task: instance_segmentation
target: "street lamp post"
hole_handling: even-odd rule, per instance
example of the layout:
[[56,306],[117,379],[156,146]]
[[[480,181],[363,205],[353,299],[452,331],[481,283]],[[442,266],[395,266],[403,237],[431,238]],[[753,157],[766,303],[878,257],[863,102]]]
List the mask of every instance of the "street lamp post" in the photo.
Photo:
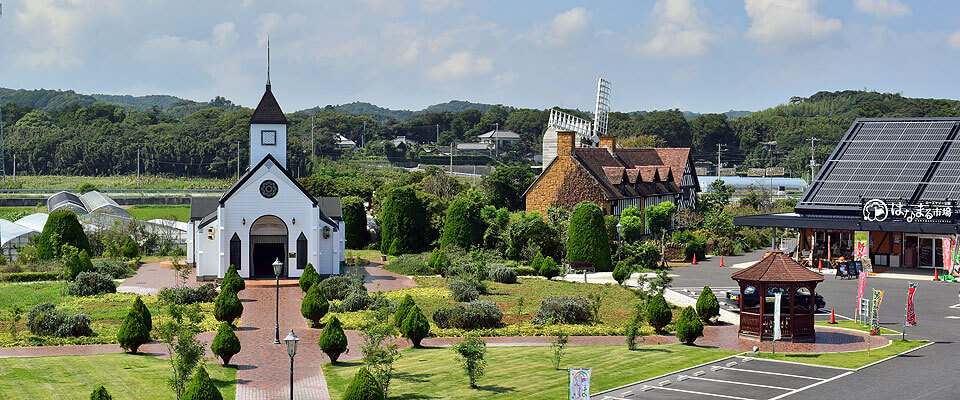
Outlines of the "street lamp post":
[[287,353],[290,359],[290,399],[293,400],[294,398],[294,380],[293,376],[294,360],[297,350],[297,346],[300,339],[296,335],[292,328],[290,332],[284,339],[286,345]]
[[278,258],[272,265],[276,278],[276,331],[274,344],[280,344],[279,331],[279,276],[282,270],[283,265]]
[[622,238],[623,224],[618,221],[618,222],[616,226],[616,230],[618,234],[618,247],[617,252],[618,258],[618,262],[621,261],[621,256]]

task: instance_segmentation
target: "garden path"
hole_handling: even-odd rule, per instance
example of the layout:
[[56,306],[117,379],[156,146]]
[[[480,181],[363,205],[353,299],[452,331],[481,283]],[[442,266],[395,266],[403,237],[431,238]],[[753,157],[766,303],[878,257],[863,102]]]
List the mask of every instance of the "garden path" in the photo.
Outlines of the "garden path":
[[[117,291],[121,293],[134,293],[144,295],[156,295],[162,287],[174,287],[177,283],[176,275],[173,269],[171,261],[161,261],[163,262],[147,263],[142,264],[134,276],[126,279],[118,286]],[[191,269],[190,279],[187,280],[186,285],[192,287],[198,287],[202,284],[196,281],[195,276],[196,276],[195,269]]]

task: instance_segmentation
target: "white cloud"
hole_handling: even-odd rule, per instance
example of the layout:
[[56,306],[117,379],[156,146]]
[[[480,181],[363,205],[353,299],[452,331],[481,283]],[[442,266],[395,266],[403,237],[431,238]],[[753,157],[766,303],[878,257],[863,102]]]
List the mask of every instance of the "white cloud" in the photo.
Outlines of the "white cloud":
[[535,26],[532,33],[528,35],[530,40],[539,45],[544,44],[554,47],[565,47],[583,40],[587,36],[592,20],[592,13],[581,7],[577,7],[559,14],[555,16],[549,25],[545,27],[539,25]]
[[955,50],[960,50],[960,29],[952,34],[948,40],[948,43],[949,47]]
[[825,17],[818,12],[816,7],[819,2],[815,0],[745,0],[745,10],[753,22],[747,33],[747,37],[760,43],[777,47],[789,48],[821,40],[839,30],[842,24],[839,20]]
[[212,38],[215,43],[221,46],[231,43],[240,36],[236,31],[234,23],[229,21],[218,24],[213,27]]
[[503,86],[509,85],[519,78],[519,73],[513,71],[503,72],[504,73],[497,74],[493,77],[493,81],[497,84]]
[[23,50],[16,60],[31,67],[58,66],[72,66],[82,64],[81,50],[89,44],[87,34],[93,33],[103,26],[110,24],[103,19],[119,15],[125,3],[117,0],[70,0],[66,1],[50,0],[31,0],[23,3],[19,10],[15,12],[17,23],[15,28],[29,44],[28,49]]
[[656,34],[649,41],[638,46],[639,51],[646,56],[657,58],[683,58],[701,56],[707,52],[707,42],[712,39],[700,17],[701,11],[693,4],[692,0],[662,0],[654,5],[651,15],[651,19],[657,27]]
[[419,7],[425,11],[432,13],[437,13],[449,9],[454,9],[458,8],[462,6],[462,0],[419,0]]
[[432,80],[439,81],[445,81],[456,80],[469,77],[489,74],[493,69],[492,59],[488,57],[476,57],[467,51],[462,51],[451,54],[444,62],[431,68],[426,71],[426,77]]
[[898,0],[854,0],[854,5],[859,11],[874,15],[881,18],[896,17],[911,15],[912,13],[910,8]]

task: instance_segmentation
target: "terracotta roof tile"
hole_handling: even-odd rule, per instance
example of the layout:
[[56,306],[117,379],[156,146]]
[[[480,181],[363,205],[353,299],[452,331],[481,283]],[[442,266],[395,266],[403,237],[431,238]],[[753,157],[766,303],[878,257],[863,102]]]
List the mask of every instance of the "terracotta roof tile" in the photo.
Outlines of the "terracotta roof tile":
[[819,274],[801,266],[788,256],[779,250],[775,250],[765,257],[750,267],[743,269],[732,274],[731,278],[738,281],[784,282],[816,282],[823,281],[823,275]]
[[636,184],[639,176],[640,176],[640,172],[639,169],[633,168],[631,169],[626,169],[625,172],[627,176],[628,182],[631,184]]
[[623,182],[623,177],[625,168],[621,167],[615,167],[604,166],[603,169],[605,173],[606,177],[611,184],[618,185]]

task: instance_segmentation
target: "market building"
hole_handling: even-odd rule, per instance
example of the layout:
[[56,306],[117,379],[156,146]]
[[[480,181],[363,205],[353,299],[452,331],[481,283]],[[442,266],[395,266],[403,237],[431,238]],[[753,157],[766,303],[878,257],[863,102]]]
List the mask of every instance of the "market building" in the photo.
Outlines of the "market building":
[[960,131],[960,118],[895,118],[891,119],[857,119],[842,138],[798,203],[794,212],[736,217],[734,223],[741,226],[794,228],[798,239],[796,249],[785,249],[815,268],[822,262],[834,266],[839,259],[862,261],[864,267],[937,268],[952,269],[957,263],[951,261],[951,254],[956,251],[960,219],[960,146],[957,142]]

